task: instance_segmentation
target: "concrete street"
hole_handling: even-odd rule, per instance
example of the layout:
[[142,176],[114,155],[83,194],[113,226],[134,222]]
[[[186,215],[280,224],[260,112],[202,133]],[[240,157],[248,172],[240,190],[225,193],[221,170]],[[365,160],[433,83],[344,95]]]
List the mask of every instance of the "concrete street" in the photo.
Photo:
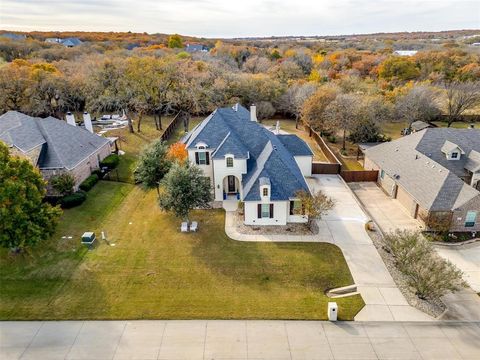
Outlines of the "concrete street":
[[22,359],[49,360],[60,359],[96,360],[111,359],[189,359],[346,359],[414,359],[433,360],[480,359],[480,323],[427,322],[423,323],[382,322],[378,323],[346,322],[335,323],[311,321],[233,321],[193,320],[189,321],[76,321],[54,322],[0,322],[0,356],[1,360]]

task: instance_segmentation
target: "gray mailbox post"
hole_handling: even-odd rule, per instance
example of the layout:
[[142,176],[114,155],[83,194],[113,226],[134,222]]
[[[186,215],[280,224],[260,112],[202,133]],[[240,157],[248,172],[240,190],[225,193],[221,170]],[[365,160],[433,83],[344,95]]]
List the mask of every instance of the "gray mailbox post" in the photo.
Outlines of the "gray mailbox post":
[[329,302],[328,305],[328,317],[329,321],[337,321],[338,311],[338,307],[336,302]]

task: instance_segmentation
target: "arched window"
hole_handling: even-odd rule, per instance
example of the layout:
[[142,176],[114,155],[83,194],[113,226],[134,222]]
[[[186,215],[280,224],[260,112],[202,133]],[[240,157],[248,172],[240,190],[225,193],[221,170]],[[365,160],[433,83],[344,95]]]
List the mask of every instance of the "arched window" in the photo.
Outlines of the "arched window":
[[233,157],[227,157],[226,160],[226,167],[231,167],[235,166],[233,164]]

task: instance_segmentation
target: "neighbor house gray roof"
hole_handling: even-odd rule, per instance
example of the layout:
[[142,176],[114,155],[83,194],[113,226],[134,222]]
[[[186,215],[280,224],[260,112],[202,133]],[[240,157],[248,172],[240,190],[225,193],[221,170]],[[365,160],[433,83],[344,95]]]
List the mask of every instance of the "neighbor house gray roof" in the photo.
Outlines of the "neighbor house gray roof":
[[231,108],[220,108],[216,110],[199,125],[185,138],[187,149],[195,149],[197,144],[204,142],[213,153],[213,158],[220,158],[230,153],[241,158],[247,158],[247,171],[242,180],[245,201],[260,201],[260,178],[264,177],[269,179],[271,184],[271,200],[287,200],[294,197],[296,192],[300,190],[308,191],[308,187],[291,151],[295,143],[299,145],[298,154],[313,155],[307,145],[300,139],[293,135],[284,138],[290,149],[281,141],[282,135],[276,135],[255,121],[250,121],[250,112],[239,104]]
[[26,39],[26,35],[25,34],[7,33],[2,33],[4,34],[0,34],[0,37],[7,38],[13,40],[22,40]]
[[[465,167],[468,156],[462,155],[459,160],[447,160],[443,150],[446,140],[459,146],[468,154],[473,150],[480,151],[480,130],[472,129],[458,129],[430,128],[396,140],[378,145],[366,150],[365,154],[400,185],[424,208],[431,211],[448,211],[458,208],[475,197],[480,196],[480,192],[465,183],[459,176],[466,176]],[[451,145],[447,143],[447,148],[452,149]]]
[[25,153],[40,145],[43,147],[37,164],[41,169],[50,168],[61,168],[72,169],[82,161],[99,149],[109,143],[108,139],[91,133],[83,128],[73,126],[66,123],[65,121],[50,117],[44,119],[31,117],[27,115],[14,111],[10,111],[0,116],[0,140],[4,141],[7,145],[16,147],[21,151]]
[[415,131],[418,131],[431,127],[431,125],[425,122],[419,120],[414,122],[413,122],[410,127]]
[[66,38],[61,40],[61,44],[65,46],[77,46],[83,43],[82,42],[80,39],[79,39],[75,37],[69,37],[71,38]]
[[480,172],[480,152],[473,150],[472,149],[468,155],[467,160],[465,164],[465,168],[473,173],[476,172]]

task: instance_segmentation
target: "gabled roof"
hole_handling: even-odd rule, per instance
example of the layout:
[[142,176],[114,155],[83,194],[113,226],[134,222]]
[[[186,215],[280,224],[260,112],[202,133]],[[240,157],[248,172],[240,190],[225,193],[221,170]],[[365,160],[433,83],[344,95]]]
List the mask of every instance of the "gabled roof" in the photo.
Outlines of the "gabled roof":
[[[268,177],[272,185],[270,200],[287,200],[293,197],[298,190],[308,191],[308,187],[291,151],[295,143],[301,147],[294,152],[311,155],[311,151],[305,143],[294,135],[282,136],[276,135],[258,123],[250,120],[250,112],[239,104],[231,108],[220,108],[216,110],[186,137],[187,149],[195,149],[195,145],[200,142],[205,142],[213,152],[213,158],[220,158],[229,153],[242,158],[247,158],[247,173],[243,178],[244,200],[260,200],[259,183],[259,177]],[[289,148],[283,142],[285,141]]]
[[423,121],[418,120],[418,121],[413,122],[410,127],[414,130],[417,131],[418,131],[431,127],[431,125]]
[[465,164],[465,169],[466,169],[474,173],[476,172],[480,172],[480,152],[473,150],[471,150],[467,158],[467,160]]
[[86,129],[69,125],[64,121],[51,117],[43,119],[31,117],[27,115],[14,111],[10,111],[0,116],[0,139],[11,146],[15,146],[23,152],[26,152],[40,145],[42,146],[42,151],[37,165],[42,169],[49,168],[61,168],[72,169],[82,161],[100,148],[109,143],[108,139],[91,133]]
[[69,37],[71,38],[66,38],[61,40],[61,44],[65,45],[66,46],[76,46],[82,44],[82,41],[79,39],[75,37]]
[[[366,156],[372,160],[383,170],[398,183],[424,208],[431,211],[448,211],[458,208],[475,197],[480,196],[480,192],[463,182],[459,176],[465,175],[464,168],[466,160],[464,156],[459,160],[453,161],[447,159],[441,150],[448,139],[453,140],[469,151],[474,147],[480,151],[480,131],[473,129],[451,129],[429,128],[390,142],[384,143],[370,148],[365,151]],[[448,145],[449,150],[452,145]]]
[[444,154],[448,154],[458,149],[459,151],[460,149],[461,154],[465,154],[465,152],[456,144],[448,140],[446,140],[441,149],[441,150]]

